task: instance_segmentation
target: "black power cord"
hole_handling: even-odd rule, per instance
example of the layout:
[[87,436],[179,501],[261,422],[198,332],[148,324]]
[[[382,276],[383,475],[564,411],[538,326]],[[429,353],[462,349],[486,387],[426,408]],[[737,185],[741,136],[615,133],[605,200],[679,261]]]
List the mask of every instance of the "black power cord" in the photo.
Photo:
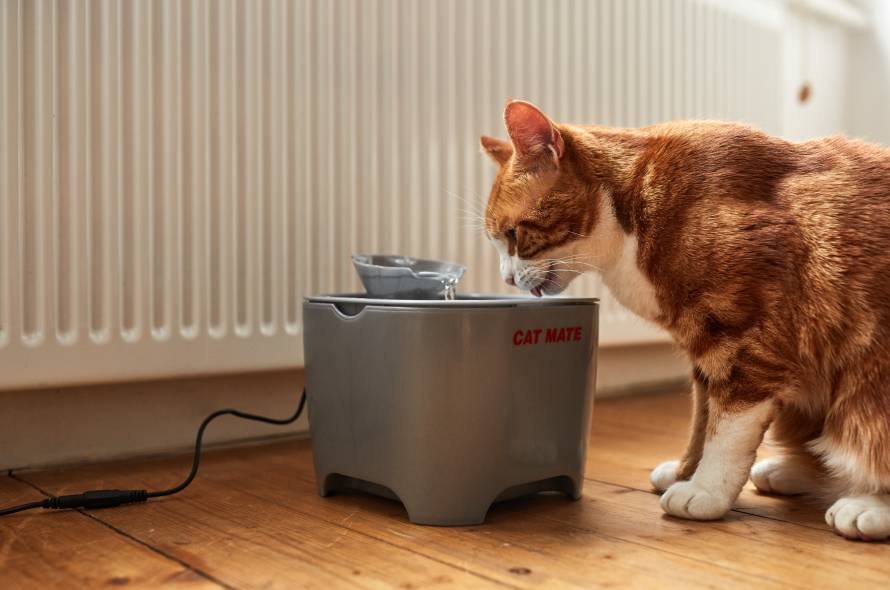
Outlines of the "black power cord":
[[306,401],[306,392],[304,388],[297,409],[292,416],[282,419],[276,419],[244,412],[234,409],[224,409],[214,412],[206,417],[198,428],[191,471],[181,483],[169,489],[157,491],[137,490],[96,490],[84,492],[80,494],[58,496],[3,509],[0,509],[0,516],[37,508],[56,509],[68,509],[83,508],[88,509],[112,507],[132,503],[144,502],[151,498],[173,495],[182,491],[191,484],[198,472],[204,431],[211,421],[223,415],[231,415],[244,419],[277,425],[285,425],[295,422],[302,414]]

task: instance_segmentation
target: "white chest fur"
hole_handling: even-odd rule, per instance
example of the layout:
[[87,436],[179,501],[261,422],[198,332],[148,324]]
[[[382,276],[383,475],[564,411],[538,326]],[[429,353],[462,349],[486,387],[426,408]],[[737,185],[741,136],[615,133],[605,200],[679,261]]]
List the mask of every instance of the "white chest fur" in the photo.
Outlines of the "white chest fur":
[[636,314],[648,320],[652,321],[660,314],[654,288],[650,281],[644,276],[637,263],[637,239],[633,236],[624,235],[621,239],[622,243],[614,261],[604,269],[602,275],[603,281],[615,298],[625,307]]

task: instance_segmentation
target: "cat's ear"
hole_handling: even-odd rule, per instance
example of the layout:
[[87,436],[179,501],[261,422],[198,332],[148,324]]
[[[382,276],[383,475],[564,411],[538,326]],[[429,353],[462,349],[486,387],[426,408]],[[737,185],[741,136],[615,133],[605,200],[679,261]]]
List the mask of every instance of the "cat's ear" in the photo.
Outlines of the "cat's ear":
[[564,141],[560,133],[549,119],[540,109],[528,102],[517,100],[512,100],[507,104],[504,115],[506,127],[518,156],[523,159],[537,159],[543,157],[552,157],[557,164],[564,152]]
[[505,140],[484,135],[481,135],[480,142],[482,148],[494,161],[501,166],[505,165],[513,153],[513,147],[511,142]]

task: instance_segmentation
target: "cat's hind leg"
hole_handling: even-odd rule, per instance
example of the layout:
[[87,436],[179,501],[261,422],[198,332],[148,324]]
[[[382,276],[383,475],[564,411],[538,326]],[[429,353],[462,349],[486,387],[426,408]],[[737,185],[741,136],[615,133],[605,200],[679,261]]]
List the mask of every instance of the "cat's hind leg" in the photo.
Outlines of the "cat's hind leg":
[[839,534],[847,538],[871,541],[890,539],[890,362],[880,362],[877,353],[841,379],[821,436],[808,446],[819,457],[841,490],[835,497],[841,496],[826,512],[826,522]]
[[822,433],[825,416],[812,408],[818,407],[818,397],[804,391],[797,391],[789,398],[803,400],[798,406],[787,402],[778,407],[767,436],[771,447],[779,449],[778,455],[758,461],[751,469],[750,479],[760,493],[779,495],[799,495],[806,494],[823,497],[828,479],[824,467],[809,449],[809,444]]
[[868,495],[846,496],[836,501],[829,509],[826,514],[826,522],[838,533],[844,537],[866,541],[881,541],[890,538],[890,494],[872,494]]
[[817,492],[821,486],[819,471],[812,457],[802,454],[787,454],[761,460],[755,464],[751,470],[750,479],[760,493],[764,494],[785,495],[797,495]]

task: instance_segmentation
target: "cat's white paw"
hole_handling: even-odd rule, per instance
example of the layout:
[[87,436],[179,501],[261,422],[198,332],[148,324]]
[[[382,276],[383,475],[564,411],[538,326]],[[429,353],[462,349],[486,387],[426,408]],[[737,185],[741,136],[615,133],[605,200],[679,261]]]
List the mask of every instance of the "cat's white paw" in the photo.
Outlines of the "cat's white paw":
[[774,457],[760,461],[753,466],[750,473],[750,479],[759,491],[766,494],[791,495],[803,494],[812,491],[815,485],[811,472],[804,466],[796,462],[792,459],[780,457]]
[[677,481],[677,473],[680,464],[679,460],[671,460],[662,463],[655,468],[651,473],[650,480],[654,488],[660,492],[664,492]]
[[718,493],[714,493],[691,481],[680,481],[670,486],[661,498],[661,507],[666,513],[677,517],[695,520],[714,520],[723,517],[730,508],[732,500]]
[[868,541],[878,541],[890,538],[890,495],[868,495],[847,497],[839,499],[830,507],[826,514],[826,522],[839,534],[847,538]]

